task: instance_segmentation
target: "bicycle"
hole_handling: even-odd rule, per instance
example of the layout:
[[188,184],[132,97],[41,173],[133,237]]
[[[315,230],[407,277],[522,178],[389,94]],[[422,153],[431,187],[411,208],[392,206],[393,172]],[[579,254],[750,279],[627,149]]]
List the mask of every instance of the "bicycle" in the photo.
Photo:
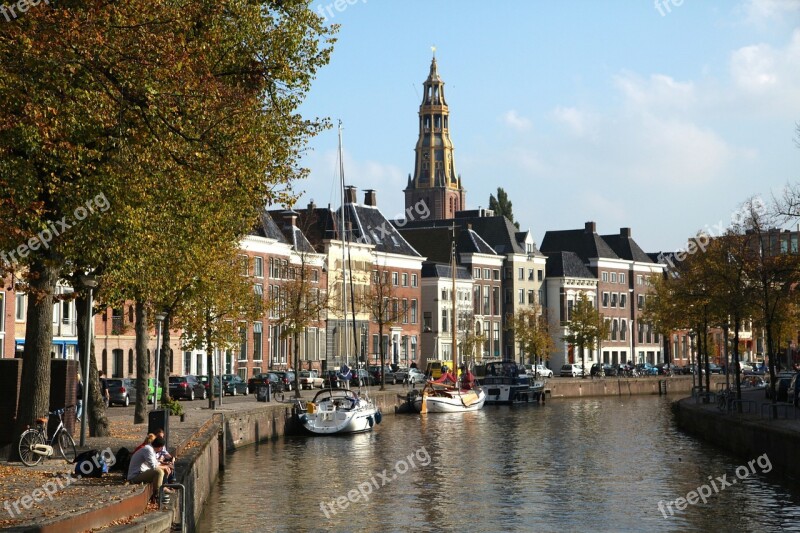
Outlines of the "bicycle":
[[730,411],[732,407],[734,397],[732,393],[729,389],[727,389],[717,393],[717,406],[720,411]]
[[36,419],[37,427],[28,429],[20,436],[18,448],[20,459],[27,466],[33,466],[39,463],[43,457],[50,457],[54,455],[54,444],[57,445],[61,457],[70,463],[74,462],[77,455],[75,442],[64,426],[63,419],[64,409],[59,409],[47,414],[58,416],[59,424],[54,433],[52,439],[47,439],[47,417]]

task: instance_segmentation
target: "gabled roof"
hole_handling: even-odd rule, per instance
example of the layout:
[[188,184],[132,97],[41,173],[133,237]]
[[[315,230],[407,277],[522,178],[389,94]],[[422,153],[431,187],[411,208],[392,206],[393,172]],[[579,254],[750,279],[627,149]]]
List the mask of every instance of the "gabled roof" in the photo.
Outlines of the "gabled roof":
[[375,245],[375,251],[415,257],[422,257],[420,253],[411,245],[405,239],[392,224],[380,211],[377,207],[361,205],[354,203],[345,203],[345,224],[352,222],[352,233],[350,237],[353,241]]
[[[449,264],[450,260],[453,236],[453,227],[423,227],[421,228],[401,228],[399,231],[403,236],[417,251],[430,260]],[[478,253],[482,254],[497,255],[491,247],[473,230],[456,226],[456,251],[459,261],[462,254],[473,254]]]
[[[477,211],[458,212],[456,219],[414,220],[396,222],[402,230],[424,228],[449,228],[454,224],[459,228],[464,229],[471,225],[472,229],[485,243],[489,245],[496,254],[503,255],[510,253],[528,254],[527,251],[517,238],[517,228],[505,216],[479,216],[471,215]],[[541,252],[534,245],[531,255],[542,256]],[[523,234],[527,232],[518,232]]]
[[[298,219],[297,226],[301,229],[304,236],[317,253],[324,253],[325,249],[324,240],[338,239],[338,224],[334,212],[329,208],[318,208],[311,202],[306,209],[297,209]],[[282,218],[282,211],[271,212],[276,219]]]
[[473,229],[469,228],[465,231],[459,232],[457,247],[457,253],[473,253],[497,255],[492,247],[477,233]]
[[253,235],[277,240],[278,242],[287,243],[287,241],[278,226],[272,218],[272,212],[264,210],[261,214],[258,222],[250,234]]
[[579,256],[573,252],[565,251],[560,252],[554,252],[548,255],[546,266],[546,277],[551,277],[555,278],[562,277],[596,279],[595,275],[589,270]]
[[[421,276],[423,278],[452,278],[452,272],[450,264],[449,264],[426,261],[422,263]],[[457,280],[472,280],[472,277],[466,267],[458,266],[456,268]]]
[[650,263],[654,262],[639,246],[630,235],[630,228],[622,228],[620,234],[604,235],[602,238],[620,258],[638,262]]
[[556,252],[565,251],[571,251],[578,255],[585,264],[592,258],[598,258],[621,259],[602,237],[598,235],[594,229],[594,223],[587,223],[586,227],[581,229],[550,231],[546,232],[541,245],[542,252],[549,256]]

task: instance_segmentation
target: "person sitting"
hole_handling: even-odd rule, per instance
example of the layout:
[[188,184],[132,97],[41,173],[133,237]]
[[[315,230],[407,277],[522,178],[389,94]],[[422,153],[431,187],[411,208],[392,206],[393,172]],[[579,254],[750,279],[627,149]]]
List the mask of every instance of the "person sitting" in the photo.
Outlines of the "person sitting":
[[469,390],[474,389],[475,380],[474,376],[471,371],[468,369],[463,373],[461,383],[462,381],[462,389]]
[[151,444],[146,444],[131,456],[130,463],[126,478],[131,483],[151,483],[153,491],[153,500],[156,500],[159,488],[162,486],[167,469],[159,463],[157,455],[164,447],[165,444],[162,438],[156,437]]
[[136,447],[133,451],[133,453],[135,453],[145,446],[148,445],[152,445],[153,442],[156,437],[156,435],[152,433],[148,433],[143,442]]
[[[167,450],[165,446],[161,451],[157,453],[157,457],[162,466],[164,466],[168,468],[166,483],[172,484],[176,482],[175,471],[175,458]],[[156,437],[160,437],[166,441],[165,437],[165,433],[163,429],[159,429],[156,434]]]

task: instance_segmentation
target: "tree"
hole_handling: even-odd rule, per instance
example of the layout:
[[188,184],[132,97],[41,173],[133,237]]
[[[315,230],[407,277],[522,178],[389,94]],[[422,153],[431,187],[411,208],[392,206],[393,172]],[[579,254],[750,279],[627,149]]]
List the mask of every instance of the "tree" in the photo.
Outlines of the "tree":
[[378,330],[379,348],[381,371],[381,377],[380,390],[385,390],[385,374],[383,370],[386,365],[386,343],[382,342],[384,335],[393,326],[401,321],[403,311],[400,307],[396,292],[388,271],[373,270],[370,286],[368,290],[361,294],[360,301],[356,303],[357,308],[367,312],[371,321],[377,325]]
[[[461,353],[466,363],[467,358],[471,358],[473,362],[477,359],[482,359],[483,347],[487,340],[487,336],[477,331],[476,326],[474,311],[461,312],[458,318]],[[476,349],[481,357],[476,357]]]
[[586,379],[585,364],[585,350],[594,350],[600,340],[609,336],[609,327],[603,316],[597,309],[594,302],[588,298],[586,294],[582,292],[577,300],[568,327],[569,333],[562,338],[571,345],[579,347],[583,374]]
[[512,203],[508,198],[507,194],[502,187],[498,187],[497,192],[497,197],[490,194],[489,205],[489,209],[494,211],[495,214],[504,216],[514,223],[515,227],[519,230],[519,223],[515,221],[512,209]]
[[534,372],[536,376],[536,365],[541,364],[544,360],[549,359],[550,353],[556,349],[555,343],[551,335],[546,313],[537,302],[534,306],[519,310],[513,317],[511,327],[513,329],[515,341],[519,343],[522,352],[528,354],[530,364],[534,365]]
[[[305,173],[296,165],[304,144],[325,125],[296,113],[318,69],[329,60],[331,31],[303,0],[237,3],[148,1],[112,2],[92,1],[39,6],[0,31],[0,175],[2,180],[0,249],[17,251],[10,263],[24,279],[29,299],[18,432],[48,408],[49,370],[53,296],[58,278],[92,268],[128,281],[125,297],[150,304],[153,300],[146,286],[182,264],[155,261],[166,249],[197,246],[207,230],[217,228],[232,243],[249,229],[259,208],[283,195],[279,188]],[[163,240],[153,247],[143,245],[153,234],[146,221],[156,214],[164,214],[169,223],[155,230],[155,236],[186,223],[181,217],[193,209],[207,223],[194,225],[192,239]],[[112,207],[101,215],[86,217],[87,200],[104,196]],[[115,264],[140,252],[136,260],[163,268],[154,272]]]
[[295,397],[302,397],[299,381],[300,359],[300,336],[306,332],[308,327],[321,321],[329,306],[327,295],[314,280],[318,280],[324,257],[305,251],[301,251],[293,253],[288,278],[281,286],[277,298],[274,294],[269,304],[277,316],[274,323],[280,327],[282,339],[289,338],[293,341],[293,353],[295,376]]

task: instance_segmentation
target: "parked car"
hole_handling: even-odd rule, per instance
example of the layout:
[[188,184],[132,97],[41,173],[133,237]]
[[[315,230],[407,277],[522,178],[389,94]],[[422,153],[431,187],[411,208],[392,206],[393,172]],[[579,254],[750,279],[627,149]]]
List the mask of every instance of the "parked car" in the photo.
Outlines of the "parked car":
[[249,379],[247,383],[249,392],[255,394],[260,386],[271,385],[273,393],[283,392],[284,389],[283,384],[277,374],[273,373],[260,373]]
[[[796,374],[795,372],[782,372],[776,375],[776,401],[781,402],[791,401],[788,395],[789,384],[790,385],[793,378]],[[767,398],[771,398],[771,387],[769,382],[765,393]]]
[[800,396],[800,372],[796,372],[793,376],[787,389],[787,401],[792,403],[796,407],[798,407],[800,402],[799,400]]
[[329,370],[325,372],[323,379],[323,388],[329,388],[333,389],[340,388],[339,385],[338,372],[335,370]]
[[295,373],[292,371],[278,371],[274,373],[281,379],[283,384],[286,391],[290,391],[294,389]]
[[408,369],[402,368],[403,367],[398,367],[394,372],[393,371],[396,382],[402,382],[407,380],[408,376]]
[[305,389],[322,388],[324,380],[323,378],[319,376],[317,370],[304,370],[299,372],[299,380],[301,389]]
[[396,384],[397,380],[391,368],[387,364],[382,370],[380,366],[369,366],[369,372],[374,378],[376,383],[380,383],[381,381],[382,374],[385,374],[385,384]]
[[[237,374],[225,374],[221,376],[223,385],[224,394],[234,396],[239,394],[248,395],[249,392],[247,383]],[[215,390],[217,387],[215,383]]]
[[373,376],[365,369],[361,369],[353,370],[352,373],[353,377],[351,381],[351,386],[368,386],[375,385],[377,382]]
[[572,377],[583,376],[583,367],[579,364],[574,363],[572,364],[566,364],[561,367],[560,376],[563,377]]
[[602,364],[598,363],[594,363],[590,370],[590,376],[600,376],[600,370],[602,367],[602,375],[607,376],[616,376],[618,372],[615,366],[605,363]]
[[[552,378],[554,374],[552,370],[548,368],[541,364],[538,364],[534,366],[529,365],[525,365],[526,370],[529,375],[535,375],[547,378]],[[531,368],[527,367],[531,366]]]
[[641,363],[636,365],[636,369],[641,375],[648,376],[658,375],[659,371],[658,368],[649,363]]
[[408,372],[408,383],[413,385],[419,383],[425,383],[426,377],[424,373],[417,368],[411,368]]
[[205,387],[198,377],[193,375],[188,375],[184,376],[169,376],[169,395],[174,399],[186,399],[192,401],[197,397],[203,399],[207,399],[207,391]]
[[109,406],[120,405],[128,407],[131,401],[135,402],[136,396],[136,389],[135,380],[127,378],[111,378],[106,380],[107,385],[109,392]]

